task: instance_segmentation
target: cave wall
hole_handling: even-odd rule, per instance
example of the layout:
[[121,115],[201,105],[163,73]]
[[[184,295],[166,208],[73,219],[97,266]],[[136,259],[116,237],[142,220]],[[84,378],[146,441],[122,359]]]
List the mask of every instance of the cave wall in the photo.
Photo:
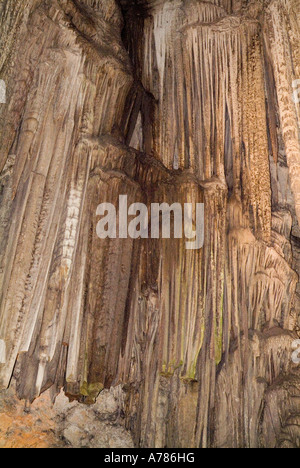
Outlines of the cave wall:
[[[300,76],[299,2],[292,0],[253,1],[233,0],[177,0],[173,1],[53,0],[19,2],[7,0],[1,4],[1,47],[0,76],[7,82],[7,105],[0,105],[0,385],[5,391],[14,380],[18,398],[32,402],[48,389],[53,400],[63,387],[68,397],[92,406],[102,391],[121,386],[126,395],[122,409],[136,447],[253,447],[298,446],[298,370],[291,360],[292,344],[299,332],[300,290],[298,275],[300,271],[300,178],[299,105],[293,101],[293,84]],[[203,202],[205,206],[205,239],[203,250],[186,250],[183,240],[137,239],[100,240],[96,233],[96,207],[103,202],[116,203],[123,193],[132,202]]]

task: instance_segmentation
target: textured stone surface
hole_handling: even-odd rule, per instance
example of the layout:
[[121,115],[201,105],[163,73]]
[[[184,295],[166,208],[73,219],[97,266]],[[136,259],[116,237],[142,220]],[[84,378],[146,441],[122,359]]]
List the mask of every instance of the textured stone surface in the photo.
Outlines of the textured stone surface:
[[45,393],[31,405],[23,401],[18,401],[13,388],[8,391],[1,391],[0,396],[0,448],[132,448],[133,444],[131,436],[124,426],[124,399],[122,389],[118,387],[110,391],[106,390],[99,396],[95,404],[90,406],[80,404],[76,401],[71,403],[62,391],[53,402],[49,391]]
[[[299,0],[144,0],[138,1],[90,0],[5,0],[0,6],[0,79],[7,80],[7,104],[0,106],[0,376],[3,409],[2,445],[14,444],[10,434],[17,419],[17,444],[109,447],[132,445],[145,447],[271,447],[298,446],[298,367],[292,363],[292,344],[300,331],[300,153],[299,132],[300,106],[293,101],[293,81],[300,79]],[[132,202],[203,202],[205,206],[205,243],[201,251],[187,251],[183,240],[137,239],[100,240],[96,234],[96,208],[100,202],[116,202],[123,193]],[[21,413],[22,402],[11,408],[14,389],[6,390],[13,376],[18,398],[33,404],[28,414]],[[53,407],[51,400],[62,388],[73,404],[61,393]],[[26,420],[34,421],[26,443]]]

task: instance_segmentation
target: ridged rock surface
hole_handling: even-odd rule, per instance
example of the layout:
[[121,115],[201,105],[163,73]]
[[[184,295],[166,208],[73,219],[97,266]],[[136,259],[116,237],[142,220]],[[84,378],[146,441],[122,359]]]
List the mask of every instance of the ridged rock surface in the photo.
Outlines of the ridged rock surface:
[[[18,412],[18,418],[49,418],[54,440],[39,440],[39,434],[33,434],[33,446],[182,447],[300,447],[300,370],[292,361],[293,343],[299,336],[300,288],[300,142],[299,138],[300,106],[294,99],[296,80],[300,79],[300,0],[152,0],[146,1],[82,0],[4,0],[0,7],[0,76],[7,84],[7,104],[0,104],[0,356],[0,413],[11,419],[0,431],[0,445],[9,446],[15,430],[13,399],[25,400],[26,413]],[[99,240],[96,233],[96,207],[103,202],[115,203],[126,193],[130,202],[205,203],[205,239],[203,250],[186,250],[184,240],[136,239]],[[95,409],[100,399],[108,398],[119,399],[112,421]],[[30,445],[21,429],[16,444]],[[68,425],[63,427],[58,412],[67,412]],[[87,420],[86,427],[80,427],[79,420]],[[73,404],[64,399],[62,388]]]

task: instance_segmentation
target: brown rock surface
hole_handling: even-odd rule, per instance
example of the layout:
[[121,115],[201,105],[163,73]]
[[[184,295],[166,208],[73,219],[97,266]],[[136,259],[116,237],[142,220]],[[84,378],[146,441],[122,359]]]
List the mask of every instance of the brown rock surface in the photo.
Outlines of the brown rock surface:
[[[300,80],[300,5],[298,0],[25,0],[3,0],[0,6],[0,76],[7,84],[7,104],[0,104],[0,388],[0,442],[1,446],[64,447],[190,447],[299,447],[300,371],[292,361],[293,341],[299,337],[300,287],[300,145],[299,136],[300,106],[293,98],[296,80]],[[183,239],[98,239],[96,208],[102,201],[116,204],[121,194],[126,194],[129,200],[147,203],[205,203],[205,238],[202,250],[186,250]]]
[[36,399],[31,405],[24,400],[20,401],[16,396],[12,385],[11,389],[0,392],[0,448],[132,448],[133,444],[131,436],[124,426],[124,399],[122,389],[118,387],[110,391],[106,390],[101,393],[94,405],[88,406],[80,404],[76,401],[70,402],[63,392],[58,395],[54,402],[49,391]]

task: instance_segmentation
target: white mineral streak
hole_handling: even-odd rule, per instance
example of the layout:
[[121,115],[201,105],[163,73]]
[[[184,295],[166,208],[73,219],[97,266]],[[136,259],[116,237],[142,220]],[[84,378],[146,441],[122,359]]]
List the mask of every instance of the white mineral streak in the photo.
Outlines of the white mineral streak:
[[[178,14],[178,9],[181,4],[181,0],[176,0],[174,1],[168,1],[161,4],[158,8],[153,11],[153,20],[154,24],[153,28],[157,65],[160,78],[160,97],[163,98],[165,78],[165,69],[171,48],[172,48],[172,35],[176,29],[176,18]],[[152,40],[150,45],[152,48]]]
[[0,342],[0,364],[5,364],[6,362],[6,346],[5,341],[1,339]]
[[72,186],[68,200],[67,207],[67,218],[66,222],[64,240],[62,246],[63,267],[64,265],[68,271],[71,269],[73,258],[74,252],[74,248],[76,244],[77,238],[77,231],[80,215],[80,211],[82,200],[82,190],[77,189]]
[[82,239],[80,243],[79,258],[79,264],[75,286],[76,295],[73,299],[72,321],[70,331],[70,342],[66,374],[66,378],[67,382],[72,382],[76,383],[78,379],[78,365],[80,349],[80,345],[82,332],[82,315],[84,291],[85,283],[84,284],[85,266],[85,259],[88,252],[87,240],[88,222],[85,220],[85,227],[81,233]]
[[142,117],[141,112],[139,112],[134,132],[133,133],[129,146],[134,148],[137,150],[142,151],[143,149],[143,130]]
[[[53,361],[58,344],[62,341],[66,324],[71,277],[79,235],[79,228],[81,223],[83,212],[83,208],[90,168],[90,152],[83,143],[78,145],[77,151],[75,151],[72,178],[65,209],[65,220],[62,226],[63,237],[59,242],[59,253],[55,272],[50,281],[53,282],[54,290],[61,288],[63,300],[53,307],[52,302],[51,291],[47,294],[45,303],[49,310],[53,309],[53,313],[52,317],[45,314],[42,329],[43,335],[41,339],[41,350],[40,363],[36,386],[37,390],[44,380],[44,375],[46,368],[46,363]],[[78,317],[74,309],[74,321],[78,324]],[[78,356],[77,352],[74,357]]]
[[40,394],[42,388],[43,380],[44,382],[44,377],[46,366],[49,361],[48,357],[45,355],[41,355],[40,358],[37,375],[36,380],[36,390],[37,394]]

